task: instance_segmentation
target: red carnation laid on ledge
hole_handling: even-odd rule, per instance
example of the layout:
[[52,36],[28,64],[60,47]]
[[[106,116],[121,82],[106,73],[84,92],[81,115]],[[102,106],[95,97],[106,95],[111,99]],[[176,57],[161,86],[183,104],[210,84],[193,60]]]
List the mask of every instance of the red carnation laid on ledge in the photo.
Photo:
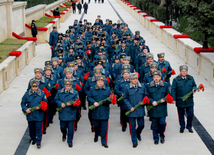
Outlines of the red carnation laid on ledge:
[[[42,27],[44,28],[37,28],[38,31],[47,31],[49,29],[46,27]],[[26,27],[30,29],[31,29],[31,26],[27,24],[25,24]]]
[[14,32],[12,32],[12,34],[15,38],[23,40],[32,41],[36,41],[38,39],[35,37],[22,37],[17,34]]
[[160,25],[160,29],[167,28],[172,28],[172,26],[171,25],[167,26],[163,25]]
[[9,56],[14,56],[18,57],[22,54],[21,51],[11,51],[9,54]]

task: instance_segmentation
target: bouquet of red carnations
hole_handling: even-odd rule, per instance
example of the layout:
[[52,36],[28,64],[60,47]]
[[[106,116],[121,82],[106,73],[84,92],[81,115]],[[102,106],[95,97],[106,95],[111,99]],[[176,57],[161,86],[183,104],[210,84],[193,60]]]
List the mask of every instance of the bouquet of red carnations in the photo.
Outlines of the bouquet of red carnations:
[[[173,97],[169,94],[167,94],[165,98],[163,98],[164,101],[171,104],[173,101]],[[146,107],[148,111],[149,111],[156,106],[152,105],[150,105]],[[160,104],[161,104],[161,99],[157,101],[158,106]]]
[[[38,107],[44,111],[48,110],[47,109],[47,105],[48,106],[47,102],[41,101],[40,104],[31,108],[30,109],[31,112],[33,112],[37,110],[37,106]],[[28,115],[28,113],[24,112],[24,115]]]
[[[115,95],[113,94],[112,94],[107,98],[98,102],[99,105],[102,105],[104,101],[111,101],[112,104],[115,105],[117,101],[117,99]],[[89,106],[90,111],[91,110],[93,110],[97,107],[94,105],[93,105]]]

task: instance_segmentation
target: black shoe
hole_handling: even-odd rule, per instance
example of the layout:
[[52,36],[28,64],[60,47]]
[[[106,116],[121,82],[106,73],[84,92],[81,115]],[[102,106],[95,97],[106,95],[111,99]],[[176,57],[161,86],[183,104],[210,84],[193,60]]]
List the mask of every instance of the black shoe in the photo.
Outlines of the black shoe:
[[158,145],[159,142],[158,141],[154,141],[154,144],[157,145]]
[[72,148],[73,146],[73,144],[68,144],[69,148]]
[[52,120],[48,123],[52,124],[54,122]]
[[102,144],[103,147],[108,148],[108,145],[106,144]]
[[87,110],[87,108],[85,107],[83,107],[83,110]]
[[139,144],[133,144],[133,148],[136,148],[138,145]]
[[46,131],[43,131],[43,134],[46,134]]
[[126,127],[122,127],[122,132],[125,132],[126,131]]
[[141,140],[141,136],[137,136],[137,138],[140,142]]
[[35,145],[37,143],[34,141],[32,141],[32,145]]
[[98,137],[96,138],[94,138],[94,142],[98,142]]
[[64,142],[66,141],[66,137],[63,136],[62,139],[63,143]]
[[77,126],[75,126],[75,131],[77,131]]
[[160,141],[163,145],[165,141],[165,139],[162,139]]
[[184,131],[184,129],[180,129],[180,133],[183,133]]
[[37,148],[40,149],[41,147],[41,145],[39,144],[37,144]]
[[189,129],[187,130],[191,133],[193,133],[193,130],[191,129]]

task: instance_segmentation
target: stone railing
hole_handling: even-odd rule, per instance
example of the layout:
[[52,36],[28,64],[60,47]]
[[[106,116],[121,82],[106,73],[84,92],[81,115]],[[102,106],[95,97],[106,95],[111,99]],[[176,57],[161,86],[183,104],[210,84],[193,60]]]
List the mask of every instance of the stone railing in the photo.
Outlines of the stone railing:
[[[57,1],[48,5],[38,5],[34,7],[32,7],[28,9],[26,9],[26,22],[27,24],[31,23],[32,19],[37,20],[46,15],[44,14],[46,13],[50,15],[54,14],[50,11],[53,10],[61,4],[67,0],[60,0],[58,1]],[[47,31],[38,31],[37,39],[37,43],[45,43],[47,39],[48,41],[49,39],[50,33],[53,29],[53,26],[57,26],[57,28],[60,28],[60,23],[61,23],[65,22],[68,18],[70,14],[72,9],[71,8],[66,11],[62,12],[65,14],[60,14],[61,18],[56,18],[52,21],[55,21],[55,23],[51,23],[46,26],[45,28],[47,28]],[[27,27],[25,27],[25,33],[27,37],[32,37],[31,33],[31,29],[30,29]]]
[[21,51],[22,54],[18,57],[14,56],[10,56],[7,58],[1,63],[0,64],[0,93],[4,90],[8,88],[10,83],[11,83],[14,78],[19,75],[21,71],[30,61],[36,54],[35,51],[35,43],[32,41],[28,41],[22,46],[18,49],[17,50],[17,51]]
[[212,86],[214,86],[214,53],[206,52],[201,53],[195,52],[195,48],[203,46],[188,37],[184,38],[176,38],[175,35],[182,35],[179,32],[171,28],[161,28],[161,27],[166,25],[153,17],[152,17],[148,15],[143,11],[139,9],[135,6],[123,0],[115,0],[126,10],[135,18],[156,37],[158,38],[169,48],[178,56],[182,58],[186,64],[190,65],[197,73],[205,77],[206,80],[209,81]]

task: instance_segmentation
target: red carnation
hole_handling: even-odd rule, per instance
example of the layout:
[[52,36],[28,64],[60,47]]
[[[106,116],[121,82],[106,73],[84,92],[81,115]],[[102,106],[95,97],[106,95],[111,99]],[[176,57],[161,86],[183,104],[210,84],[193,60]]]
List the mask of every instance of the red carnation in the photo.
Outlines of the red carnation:
[[110,82],[110,80],[108,76],[106,79],[109,84]]
[[161,80],[164,82],[165,82],[165,80]]
[[117,101],[117,99],[115,95],[113,94],[110,95],[111,102],[114,106],[115,105]]
[[53,47],[53,46],[51,46],[50,48],[52,51]]
[[80,81],[81,86],[83,86],[83,83]]
[[50,91],[49,92],[45,86],[42,90],[45,94],[47,98],[50,96],[51,96],[51,92]]
[[204,91],[204,87],[203,84],[200,84],[199,86],[199,90],[198,90],[199,92],[202,88],[202,93]]
[[91,54],[91,50],[89,50],[85,51],[86,54],[89,55]]
[[47,105],[48,106],[47,102],[41,101],[41,103],[40,108],[44,111],[48,110],[47,109]]
[[136,73],[138,74],[138,78],[140,78],[140,74],[137,72]]
[[166,98],[166,102],[171,104],[173,101],[173,97],[169,94],[167,94]]
[[80,91],[81,89],[80,85],[76,84],[75,86],[77,91]]
[[59,85],[59,83],[58,82],[55,86],[57,87],[54,88],[58,89]]
[[86,76],[83,76],[84,81],[85,80],[88,80],[88,78],[90,74],[90,72],[88,72],[84,75]]
[[161,69],[162,74],[163,73],[166,73],[167,71],[165,68],[165,67]]
[[73,106],[80,106],[81,102],[78,98],[73,104]]
[[145,104],[149,104],[150,102],[150,100],[147,96],[143,98],[144,105]]
[[175,75],[176,73],[174,69],[172,69],[171,72],[172,75]]

